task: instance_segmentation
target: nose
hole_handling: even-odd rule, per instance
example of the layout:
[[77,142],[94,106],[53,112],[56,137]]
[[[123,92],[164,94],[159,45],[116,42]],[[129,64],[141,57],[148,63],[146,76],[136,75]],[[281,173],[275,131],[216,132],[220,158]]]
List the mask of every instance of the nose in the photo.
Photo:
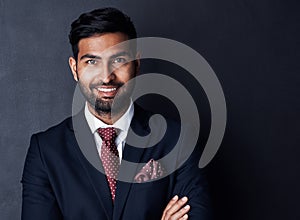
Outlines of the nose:
[[105,84],[110,82],[116,78],[114,77],[116,77],[114,72],[112,68],[111,69],[110,65],[104,65],[103,68],[103,70],[101,74],[102,82]]

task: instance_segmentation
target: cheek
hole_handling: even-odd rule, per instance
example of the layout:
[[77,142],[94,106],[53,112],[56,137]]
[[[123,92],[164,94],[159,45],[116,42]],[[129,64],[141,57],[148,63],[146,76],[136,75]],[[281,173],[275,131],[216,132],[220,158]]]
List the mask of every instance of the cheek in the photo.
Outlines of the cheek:
[[92,71],[87,68],[78,68],[78,72],[77,73],[79,74],[77,74],[80,81],[85,82],[90,82],[92,80],[94,73],[93,75],[93,71]]
[[90,76],[88,75],[90,74],[86,74],[80,73],[78,75],[79,83],[85,87],[88,87],[92,80]]
[[136,70],[134,65],[131,65],[127,67],[125,71],[123,71],[122,77],[122,81],[126,82],[130,80],[136,76]]

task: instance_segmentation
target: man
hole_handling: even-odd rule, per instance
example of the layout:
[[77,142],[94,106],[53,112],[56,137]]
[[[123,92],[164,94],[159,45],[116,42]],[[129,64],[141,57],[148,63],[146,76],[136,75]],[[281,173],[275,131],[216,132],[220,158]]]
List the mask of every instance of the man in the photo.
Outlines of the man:
[[[163,139],[153,147],[147,148],[137,148],[127,144],[127,137],[130,126],[139,136],[146,136],[150,133],[148,122],[151,114],[132,103],[130,96],[133,88],[128,82],[132,81],[138,73],[140,64],[134,43],[121,45],[128,40],[136,38],[136,31],[129,17],[118,10],[113,8],[104,8],[83,14],[73,22],[69,37],[74,57],[69,58],[70,68],[86,100],[85,108],[72,118],[67,119],[58,125],[32,136],[25,163],[22,181],[23,187],[22,220],[43,220],[122,219],[200,219],[205,220],[210,219],[210,208],[207,193],[207,186],[201,173],[197,166],[199,157],[196,150],[187,161],[182,162],[180,154],[181,150],[177,151],[177,157],[169,164],[161,164],[156,161],[170,152],[176,141],[176,136],[181,128],[177,123],[167,119],[168,127]],[[132,169],[127,169],[125,161],[145,164],[145,166]],[[181,166],[168,176],[165,170],[181,162]],[[91,158],[86,157],[86,150],[90,152],[97,165],[91,164]],[[134,173],[130,181],[123,181],[121,177],[130,175],[130,172]],[[118,97],[119,104],[113,107]]]

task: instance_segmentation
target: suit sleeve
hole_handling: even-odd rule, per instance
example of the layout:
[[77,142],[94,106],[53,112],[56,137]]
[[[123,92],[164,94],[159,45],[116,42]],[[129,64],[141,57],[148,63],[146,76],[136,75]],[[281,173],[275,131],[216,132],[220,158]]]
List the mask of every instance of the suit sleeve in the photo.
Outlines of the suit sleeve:
[[189,200],[188,203],[191,207],[190,211],[188,213],[189,219],[196,220],[212,220],[212,212],[211,203],[208,190],[208,185],[204,175],[202,171],[197,167],[195,167],[190,164],[185,164],[182,168],[177,171],[176,182],[174,190],[174,196],[176,193],[180,197],[187,196]]
[[62,215],[59,208],[53,191],[51,187],[47,173],[44,164],[42,160],[40,149],[37,136],[33,135],[30,142],[30,146],[28,150],[25,162],[22,179],[23,190],[22,193],[22,220],[62,220]]
[[[208,184],[204,172],[204,170],[199,168],[198,165],[201,153],[197,146],[196,147],[193,152],[187,160],[185,160],[184,152],[185,150],[180,151],[179,155],[180,161],[184,160],[185,161],[181,167],[176,171],[175,176],[175,186],[173,192],[175,196],[176,193],[180,197],[187,196],[189,200],[188,199],[188,204],[192,207],[188,213],[189,219],[194,220],[212,220],[212,213],[211,200],[209,194]],[[190,135],[194,135],[196,134],[189,129],[188,134],[186,137],[187,139]],[[185,141],[182,143],[189,143],[189,141]]]

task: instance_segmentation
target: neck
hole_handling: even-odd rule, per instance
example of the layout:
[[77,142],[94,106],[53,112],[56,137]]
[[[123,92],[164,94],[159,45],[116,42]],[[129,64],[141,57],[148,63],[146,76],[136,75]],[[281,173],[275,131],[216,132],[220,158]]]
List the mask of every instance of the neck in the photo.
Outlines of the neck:
[[125,113],[129,106],[129,103],[125,106],[120,111],[116,112],[115,111],[113,115],[112,116],[111,112],[96,111],[88,102],[88,108],[91,113],[97,118],[102,121],[106,124],[111,125],[113,124]]

